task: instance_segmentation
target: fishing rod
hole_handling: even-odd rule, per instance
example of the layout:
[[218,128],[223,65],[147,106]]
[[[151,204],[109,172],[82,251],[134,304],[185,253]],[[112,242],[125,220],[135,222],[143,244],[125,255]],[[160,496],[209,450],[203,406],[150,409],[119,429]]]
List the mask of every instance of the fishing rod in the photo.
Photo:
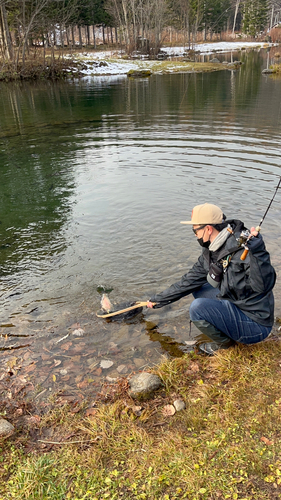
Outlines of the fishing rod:
[[[243,262],[246,258],[249,251],[249,249],[247,245],[247,243],[252,235],[250,231],[246,230],[241,232],[240,236],[237,240],[240,246],[244,248],[244,252],[242,254],[240,258]],[[273,196],[263,216],[260,221],[259,225],[255,228],[257,232],[260,232],[261,228],[261,226],[270,208],[276,195],[278,190],[281,183],[281,176]]]

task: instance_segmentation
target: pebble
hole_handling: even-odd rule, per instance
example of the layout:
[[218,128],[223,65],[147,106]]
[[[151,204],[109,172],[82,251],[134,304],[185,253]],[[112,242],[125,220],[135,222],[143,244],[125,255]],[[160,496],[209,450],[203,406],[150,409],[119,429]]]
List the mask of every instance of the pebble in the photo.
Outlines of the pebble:
[[134,360],[133,360],[135,365],[136,365],[137,368],[139,368],[145,365],[146,364],[144,359],[142,358],[134,358]]
[[103,369],[108,369],[114,364],[113,361],[109,360],[102,360],[100,363],[100,367]]
[[114,377],[106,376],[106,380],[111,383],[116,382],[118,379]]
[[0,417],[0,437],[7,437],[14,433],[15,427],[11,424],[6,420]]
[[80,337],[84,335],[85,332],[84,331],[82,328],[79,328],[77,329],[72,332],[74,334],[72,335],[78,336]]
[[176,410],[176,411],[180,411],[186,408],[185,402],[182,400],[178,399],[174,401],[173,404]]
[[89,357],[86,361],[88,365],[92,365],[95,361],[96,363],[96,358],[94,357],[90,358]]
[[117,348],[117,344],[113,342],[110,342],[109,345],[109,349],[116,349]]
[[61,375],[64,376],[68,373],[66,369],[61,369],[60,372]]
[[128,371],[128,369],[126,365],[119,365],[117,368],[118,373],[123,374],[127,373]]

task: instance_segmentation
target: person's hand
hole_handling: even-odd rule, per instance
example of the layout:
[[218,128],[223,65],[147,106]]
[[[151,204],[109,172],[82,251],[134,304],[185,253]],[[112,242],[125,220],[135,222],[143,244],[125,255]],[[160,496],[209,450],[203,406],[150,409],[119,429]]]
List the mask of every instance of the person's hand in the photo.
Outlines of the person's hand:
[[259,232],[257,231],[255,227],[251,227],[251,232],[250,230],[251,234],[251,238],[253,236],[257,237],[255,236],[258,236]]
[[147,308],[153,308],[153,305],[155,304],[151,303],[153,302],[147,301]]

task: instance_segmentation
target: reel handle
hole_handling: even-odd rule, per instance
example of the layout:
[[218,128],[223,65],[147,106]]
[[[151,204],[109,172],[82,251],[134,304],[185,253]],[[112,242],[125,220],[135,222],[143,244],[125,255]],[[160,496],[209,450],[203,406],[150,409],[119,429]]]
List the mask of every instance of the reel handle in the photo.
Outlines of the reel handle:
[[246,258],[248,254],[249,250],[246,246],[240,258],[241,261],[244,261]]
[[[244,250],[240,258],[241,261],[244,261],[245,260],[247,256],[249,251],[248,246],[247,248],[245,245]],[[260,232],[261,228],[262,227],[258,226],[255,228],[257,232]]]

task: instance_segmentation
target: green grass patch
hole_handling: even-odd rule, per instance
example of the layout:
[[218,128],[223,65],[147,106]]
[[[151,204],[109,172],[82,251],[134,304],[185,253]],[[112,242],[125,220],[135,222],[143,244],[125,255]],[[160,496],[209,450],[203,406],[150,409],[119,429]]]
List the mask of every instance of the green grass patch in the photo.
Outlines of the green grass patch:
[[[180,358],[170,360],[166,359],[154,370],[163,380],[165,388],[143,404],[141,415],[137,417],[134,408],[135,402],[124,392],[107,404],[100,403],[95,414],[87,418],[84,413],[75,416],[66,409],[54,412],[41,421],[41,432],[52,429],[54,436],[45,441],[58,443],[58,434],[64,444],[54,444],[52,450],[40,449],[25,451],[26,442],[18,434],[1,444],[0,471],[1,476],[0,499],[7,500],[14,497],[18,500],[45,499],[83,499],[170,500],[186,498],[192,500],[272,500],[281,498],[281,403],[280,386],[281,364],[281,341],[271,340],[255,346],[241,346],[220,352],[215,358],[206,358],[192,353]],[[163,407],[179,397],[185,400],[186,409],[168,417],[163,415]]]
[[271,65],[270,68],[271,69],[272,69],[274,73],[272,74],[277,75],[279,75],[280,77],[281,73],[281,64],[273,64],[275,65]]
[[223,64],[217,63],[210,63],[206,62],[202,63],[198,62],[171,61],[170,61],[154,61],[150,68],[154,73],[167,73],[190,72],[208,72],[224,70],[226,69]]

